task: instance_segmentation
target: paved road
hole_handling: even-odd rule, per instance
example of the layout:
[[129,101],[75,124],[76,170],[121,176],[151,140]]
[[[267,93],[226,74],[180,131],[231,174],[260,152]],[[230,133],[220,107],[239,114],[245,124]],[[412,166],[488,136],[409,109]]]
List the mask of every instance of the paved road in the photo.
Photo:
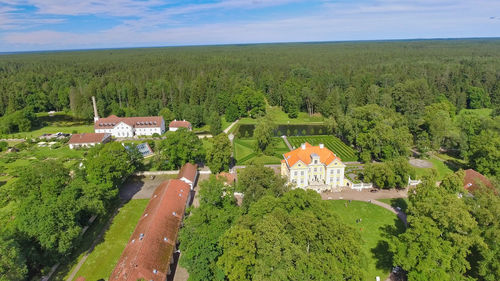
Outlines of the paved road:
[[227,134],[228,134],[228,133],[232,127],[238,123],[239,119],[235,121],[228,126],[223,132]]

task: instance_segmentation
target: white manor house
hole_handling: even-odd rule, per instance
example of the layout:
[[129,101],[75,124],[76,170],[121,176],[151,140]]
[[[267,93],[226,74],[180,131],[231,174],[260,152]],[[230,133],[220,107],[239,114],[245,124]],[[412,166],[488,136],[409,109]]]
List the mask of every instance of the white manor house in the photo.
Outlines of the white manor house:
[[284,158],[281,162],[281,175],[287,178],[289,183],[293,183],[299,188],[307,188],[316,190],[318,192],[344,186],[344,173],[345,167],[340,158],[322,144],[318,146],[313,146],[306,142],[298,148],[283,155]]
[[162,116],[138,117],[118,117],[114,115],[109,116],[106,118],[99,118],[95,99],[93,96],[92,98],[94,113],[94,127],[95,133],[108,133],[117,138],[140,136],[150,136],[156,133],[162,135],[165,131],[165,123]]

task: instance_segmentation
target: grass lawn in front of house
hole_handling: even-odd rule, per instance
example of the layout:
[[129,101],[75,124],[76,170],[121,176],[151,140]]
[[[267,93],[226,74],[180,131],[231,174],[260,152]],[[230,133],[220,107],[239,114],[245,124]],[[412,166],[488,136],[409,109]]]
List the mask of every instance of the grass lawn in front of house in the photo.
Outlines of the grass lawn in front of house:
[[[329,200],[334,211],[339,215],[343,222],[351,226],[360,233],[362,240],[362,248],[367,258],[367,265],[362,269],[365,273],[365,280],[375,280],[376,276],[380,276],[381,280],[385,280],[388,276],[392,267],[392,257],[388,250],[389,237],[393,236],[397,233],[405,232],[403,223],[399,220],[395,214],[379,206],[367,202],[357,201],[352,201],[349,203],[345,200]],[[356,223],[357,219],[362,219],[360,223]]]

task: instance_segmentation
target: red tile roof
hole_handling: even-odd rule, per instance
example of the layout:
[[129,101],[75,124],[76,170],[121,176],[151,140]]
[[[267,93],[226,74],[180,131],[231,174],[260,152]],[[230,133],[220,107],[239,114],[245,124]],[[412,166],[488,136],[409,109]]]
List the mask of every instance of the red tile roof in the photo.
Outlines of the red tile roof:
[[472,169],[469,169],[464,171],[465,172],[464,183],[464,187],[467,191],[472,192],[473,192],[479,188],[481,183],[490,188],[494,189],[492,182],[486,177],[478,172]]
[[163,121],[163,117],[159,116],[139,117],[119,117],[112,115],[106,118],[101,118],[95,122],[94,127],[96,129],[107,129],[115,127],[118,123],[122,122],[132,127],[137,128],[153,128],[160,127]]
[[181,127],[185,128],[189,128],[191,127],[191,123],[187,121],[186,121],[175,120],[170,122],[169,127],[177,128],[181,128]]
[[68,143],[69,144],[74,144],[93,143],[100,143],[106,138],[110,136],[112,136],[108,133],[85,133],[81,134],[73,134],[70,139]]
[[76,281],[85,281],[85,278],[81,276],[77,278]]
[[195,179],[196,179],[197,171],[198,166],[196,164],[192,164],[188,162],[189,163],[185,163],[181,168],[178,175],[178,179],[180,179],[184,178],[188,180],[192,183],[194,183]]
[[190,192],[190,186],[182,181],[175,179],[171,179],[160,184],[155,191],[138,223],[109,280],[132,281],[136,281],[141,278],[147,280],[164,281],[169,272],[170,259],[174,251],[177,240],[177,236],[185,210],[186,205]]
[[307,165],[309,165],[311,161],[311,154],[317,154],[320,158],[320,162],[326,165],[328,165],[336,159],[342,160],[327,148],[323,146],[323,149],[319,146],[313,146],[306,142],[305,145],[305,150],[301,147],[284,154],[284,161],[289,163],[288,164],[290,168],[292,166],[300,160]]

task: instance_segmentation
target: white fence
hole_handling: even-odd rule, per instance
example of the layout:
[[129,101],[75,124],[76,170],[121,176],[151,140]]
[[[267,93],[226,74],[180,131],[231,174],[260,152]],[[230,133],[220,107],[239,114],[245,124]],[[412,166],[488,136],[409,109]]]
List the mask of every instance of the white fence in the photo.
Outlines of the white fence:
[[352,189],[354,189],[360,191],[363,189],[368,189],[373,187],[373,184],[371,183],[360,183],[356,184],[352,184]]

